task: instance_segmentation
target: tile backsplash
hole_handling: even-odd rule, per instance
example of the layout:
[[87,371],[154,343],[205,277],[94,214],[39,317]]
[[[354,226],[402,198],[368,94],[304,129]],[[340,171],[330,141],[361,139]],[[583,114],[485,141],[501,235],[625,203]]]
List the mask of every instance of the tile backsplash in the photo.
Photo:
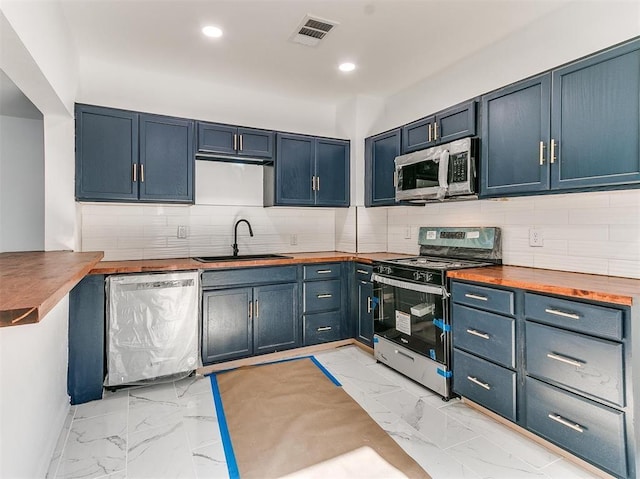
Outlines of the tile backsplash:
[[[81,232],[81,251],[104,250],[106,260],[149,259],[232,254],[233,228],[236,221],[244,217],[251,223],[255,237],[250,237],[245,223],[238,226],[238,242],[240,254],[327,251],[335,251],[335,214],[333,209],[307,208],[268,208],[249,206],[212,206],[206,205],[184,206],[107,204],[80,204]],[[187,238],[178,238],[178,226],[186,226]]]

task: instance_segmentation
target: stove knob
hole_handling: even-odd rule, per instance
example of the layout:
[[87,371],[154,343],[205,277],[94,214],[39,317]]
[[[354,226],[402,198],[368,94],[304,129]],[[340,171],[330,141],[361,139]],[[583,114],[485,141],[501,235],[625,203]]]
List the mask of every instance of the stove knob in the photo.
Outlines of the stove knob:
[[413,276],[414,280],[419,281],[421,279],[422,275],[422,273],[417,271],[413,273]]

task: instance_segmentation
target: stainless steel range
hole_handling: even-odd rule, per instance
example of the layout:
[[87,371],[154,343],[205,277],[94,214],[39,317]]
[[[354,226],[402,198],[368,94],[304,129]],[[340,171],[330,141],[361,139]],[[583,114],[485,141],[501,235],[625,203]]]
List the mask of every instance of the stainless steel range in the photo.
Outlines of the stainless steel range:
[[450,384],[451,372],[451,330],[447,271],[450,270],[501,264],[501,233],[498,227],[420,227],[419,232],[420,256],[379,262],[374,265],[374,352],[376,359],[439,394],[447,401],[451,396]]

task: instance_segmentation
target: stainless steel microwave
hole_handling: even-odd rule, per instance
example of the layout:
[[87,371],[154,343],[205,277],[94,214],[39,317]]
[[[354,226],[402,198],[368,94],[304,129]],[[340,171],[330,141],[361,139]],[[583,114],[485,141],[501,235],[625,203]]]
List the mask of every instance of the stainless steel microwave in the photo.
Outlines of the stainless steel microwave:
[[437,200],[444,201],[448,199],[477,199],[477,185],[476,171],[477,153],[477,138],[465,138],[405,155],[395,157],[396,201],[423,202]]

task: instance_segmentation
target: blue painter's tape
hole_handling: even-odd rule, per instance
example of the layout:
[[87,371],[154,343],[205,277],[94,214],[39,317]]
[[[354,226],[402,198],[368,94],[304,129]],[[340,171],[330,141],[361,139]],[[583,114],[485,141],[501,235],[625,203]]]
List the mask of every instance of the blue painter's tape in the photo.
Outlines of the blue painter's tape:
[[379,298],[375,296],[372,299],[372,305],[374,309],[379,305]]
[[378,337],[374,337],[373,340],[374,343],[379,343],[379,339]]
[[429,355],[432,360],[436,360],[436,353],[434,349],[430,349],[429,351]]
[[315,365],[337,386],[340,387],[342,386],[340,382],[313,356],[310,356],[310,358]]
[[446,371],[440,368],[437,368],[437,374],[446,378],[451,378],[452,376],[452,371]]
[[227,424],[218,384],[216,374],[211,374],[210,377],[217,417],[221,435],[229,476],[230,479],[239,479],[239,472]]
[[445,332],[449,332],[451,330],[451,326],[447,324],[444,324],[444,321],[441,319],[434,319],[433,322],[434,325]]

